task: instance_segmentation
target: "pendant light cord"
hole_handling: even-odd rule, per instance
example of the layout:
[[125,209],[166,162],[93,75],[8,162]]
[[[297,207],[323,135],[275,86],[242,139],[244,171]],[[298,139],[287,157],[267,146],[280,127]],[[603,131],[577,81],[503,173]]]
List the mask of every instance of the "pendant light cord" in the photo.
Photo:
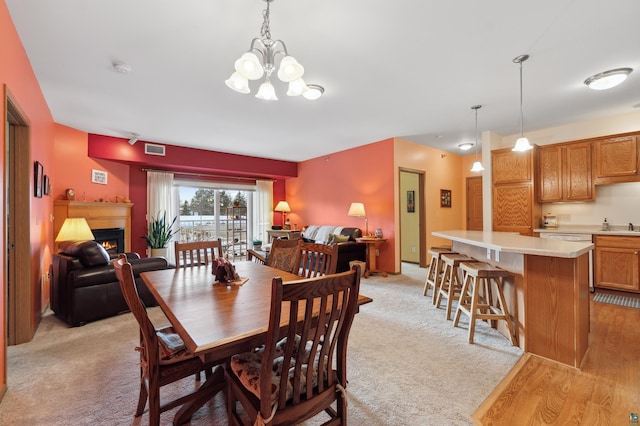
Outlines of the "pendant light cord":
[[523,128],[523,91],[522,76],[523,70],[522,72],[523,67],[522,64],[523,60],[522,59],[519,63],[520,67],[520,108],[521,128],[521,137],[524,137]]

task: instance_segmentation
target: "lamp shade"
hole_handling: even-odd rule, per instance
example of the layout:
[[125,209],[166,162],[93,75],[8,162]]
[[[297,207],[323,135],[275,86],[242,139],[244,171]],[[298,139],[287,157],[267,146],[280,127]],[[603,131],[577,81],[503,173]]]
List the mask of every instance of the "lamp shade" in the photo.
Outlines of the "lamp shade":
[[250,52],[245,52],[235,63],[235,70],[243,77],[249,80],[256,80],[262,77],[264,73],[264,70],[258,58],[254,53]]
[[58,234],[55,239],[56,242],[67,241],[83,241],[94,240],[94,236],[85,218],[66,218]]
[[248,84],[248,80],[241,75],[237,71],[232,74],[230,78],[225,81],[225,83],[228,87],[237,92],[245,94],[250,93],[250,90]]
[[349,216],[364,217],[366,216],[365,209],[363,203],[359,203],[355,202],[357,203],[352,203],[349,209],[348,214]]
[[293,57],[289,56],[285,56],[281,61],[280,66],[278,72],[278,78],[282,81],[287,83],[298,79],[302,77],[304,73],[304,67],[297,62]]
[[482,165],[480,161],[475,161],[472,166],[471,170],[469,171],[474,172],[479,172],[484,170],[484,168]]
[[533,148],[533,147],[529,142],[529,140],[525,137],[521,137],[519,138],[518,138],[514,147],[511,151],[521,152],[529,150]]
[[276,206],[274,210],[274,211],[281,212],[289,213],[291,210],[287,202],[285,201],[280,201]]
[[259,88],[257,95],[256,93],[256,98],[267,100],[278,100],[273,86],[268,79],[264,82],[263,82]]

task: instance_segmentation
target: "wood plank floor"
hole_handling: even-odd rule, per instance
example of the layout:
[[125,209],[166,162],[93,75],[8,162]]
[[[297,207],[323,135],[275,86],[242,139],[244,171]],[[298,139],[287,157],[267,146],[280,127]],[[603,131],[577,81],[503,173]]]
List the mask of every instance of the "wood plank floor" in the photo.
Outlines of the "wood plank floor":
[[630,425],[629,417],[631,413],[640,414],[640,310],[591,301],[591,327],[589,348],[580,370],[530,354],[525,354],[508,375],[472,416],[475,425]]

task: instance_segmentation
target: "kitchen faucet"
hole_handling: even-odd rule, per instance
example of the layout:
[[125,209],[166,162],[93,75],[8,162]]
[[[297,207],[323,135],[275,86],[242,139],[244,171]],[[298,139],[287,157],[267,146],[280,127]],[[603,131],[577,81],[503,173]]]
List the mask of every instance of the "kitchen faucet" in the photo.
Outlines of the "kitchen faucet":
[[634,231],[634,225],[631,223],[629,223],[629,225],[628,230],[630,231]]

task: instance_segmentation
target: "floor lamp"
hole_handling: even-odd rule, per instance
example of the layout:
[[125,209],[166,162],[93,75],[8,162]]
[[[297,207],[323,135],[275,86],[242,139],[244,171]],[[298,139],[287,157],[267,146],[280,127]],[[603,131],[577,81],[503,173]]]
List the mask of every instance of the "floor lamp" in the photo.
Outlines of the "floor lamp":
[[365,232],[364,236],[369,236],[368,229],[368,220],[366,216],[365,209],[363,203],[352,203],[349,209],[348,214],[350,216],[358,217],[366,219],[365,220]]

